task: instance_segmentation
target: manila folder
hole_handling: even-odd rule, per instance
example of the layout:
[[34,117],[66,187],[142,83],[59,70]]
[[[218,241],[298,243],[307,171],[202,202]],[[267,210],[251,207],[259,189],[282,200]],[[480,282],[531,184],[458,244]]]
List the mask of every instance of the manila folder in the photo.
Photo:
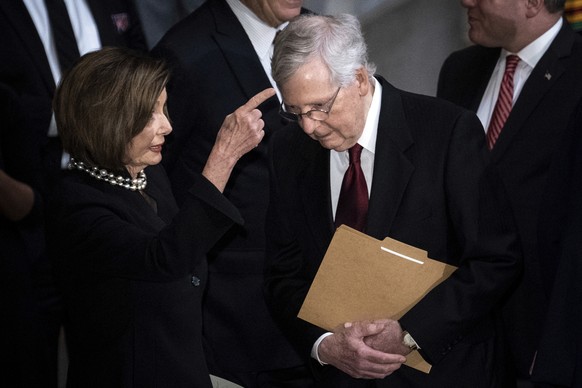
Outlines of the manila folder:
[[[453,273],[457,267],[427,258],[427,252],[387,237],[382,242],[346,226],[342,225],[337,230],[330,244],[298,315],[299,318],[330,331],[346,322],[387,318],[398,320],[430,291]],[[418,352],[414,351],[408,355],[406,365],[428,373],[431,367]]]

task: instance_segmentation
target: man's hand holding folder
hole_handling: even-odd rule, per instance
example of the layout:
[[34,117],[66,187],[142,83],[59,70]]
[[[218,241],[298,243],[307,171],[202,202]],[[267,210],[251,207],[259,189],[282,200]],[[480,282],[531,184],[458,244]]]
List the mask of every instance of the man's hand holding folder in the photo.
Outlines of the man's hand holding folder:
[[[380,241],[343,225],[336,232],[300,311],[298,317],[327,330],[343,335],[344,330],[358,330],[365,335],[361,336],[362,345],[393,355],[407,355],[406,365],[428,373],[431,367],[418,353],[402,343],[404,334],[397,320],[426,295],[429,291],[451,275],[457,267],[427,258],[427,252],[389,238]],[[321,344],[323,353],[326,349],[326,339]],[[375,332],[369,328],[377,328]]]
[[403,355],[393,352],[387,352],[381,349],[376,349],[364,343],[366,339],[382,334],[386,329],[386,324],[382,322],[359,321],[353,323],[347,322],[335,329],[333,336],[328,336],[321,342],[320,349],[321,362],[332,364],[344,372],[355,378],[374,379],[381,379],[397,370],[407,360]]

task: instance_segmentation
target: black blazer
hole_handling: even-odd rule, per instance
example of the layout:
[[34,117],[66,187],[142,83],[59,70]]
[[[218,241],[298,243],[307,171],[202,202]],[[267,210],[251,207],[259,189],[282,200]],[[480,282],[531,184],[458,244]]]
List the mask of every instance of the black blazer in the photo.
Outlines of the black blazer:
[[[570,26],[564,21],[564,25],[527,80],[491,154],[492,161],[497,167],[508,192],[522,243],[525,263],[523,280],[519,283],[504,308],[503,317],[516,367],[521,376],[527,376],[539,339],[541,327],[538,323],[543,319],[547,301],[542,285],[545,275],[539,264],[538,230],[540,209],[546,206],[543,200],[547,177],[562,135],[582,96],[582,38],[573,32]],[[476,111],[500,53],[500,49],[473,46],[452,54],[445,62],[440,73],[437,95],[472,110]]]
[[[429,376],[406,367],[378,382],[378,386],[417,387],[441,387],[455,381],[459,387],[491,386],[494,376],[485,361],[493,358],[492,349],[486,347],[493,335],[489,316],[503,294],[520,273],[521,264],[511,220],[502,211],[508,207],[494,169],[488,166],[487,154],[480,151],[484,143],[482,128],[475,115],[443,101],[399,91],[379,77],[383,90],[366,233],[378,239],[388,236],[428,251],[429,257],[460,267],[454,275],[431,292],[399,321],[422,347],[422,354],[435,365]],[[277,134],[273,140],[271,163],[272,189],[267,221],[267,258],[266,291],[270,308],[304,356],[308,357],[312,346],[323,330],[300,320],[296,316],[334,233],[329,184],[329,152],[295,127]],[[350,378],[334,368],[323,367],[324,386],[372,386],[376,384]]]
[[173,198],[169,182],[161,166],[146,168],[148,182],[145,192],[157,202],[157,214],[138,191],[132,191],[100,181],[81,171],[66,171],[62,186],[51,197],[47,230],[49,251],[55,263],[57,278],[65,302],[66,318],[65,323],[70,356],[67,387],[211,387],[202,347],[201,299],[206,282],[205,254],[234,222],[243,223],[239,213],[203,176],[195,179],[187,198],[179,211]]
[[[251,372],[287,368],[298,365],[301,361],[274,323],[265,305],[262,293],[265,242],[264,221],[269,196],[268,187],[267,149],[272,135],[286,125],[278,113],[279,101],[274,96],[259,106],[265,125],[265,136],[259,146],[241,158],[235,167],[223,194],[240,210],[246,225],[232,228],[210,253],[209,262],[210,279],[205,305],[205,336],[208,346],[208,356],[212,355],[217,366],[210,370],[220,375],[220,370]],[[182,201],[192,174],[203,169],[224,118],[253,96],[271,85],[248,36],[225,0],[209,0],[169,31],[152,51],[154,55],[163,57],[171,64],[173,72],[168,88],[168,108],[174,131],[169,137],[163,162],[168,171],[178,203]]]

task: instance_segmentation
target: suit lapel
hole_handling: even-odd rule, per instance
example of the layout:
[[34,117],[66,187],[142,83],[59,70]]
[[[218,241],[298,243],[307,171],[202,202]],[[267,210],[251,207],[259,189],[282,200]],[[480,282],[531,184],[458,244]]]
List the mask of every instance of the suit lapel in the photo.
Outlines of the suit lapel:
[[466,78],[467,82],[465,88],[468,92],[467,98],[470,101],[466,107],[473,112],[477,112],[483,96],[489,82],[490,77],[494,70],[499,57],[500,51],[499,49],[491,49],[487,48],[485,52],[485,58],[478,58],[476,64],[473,69],[469,70],[472,74]]
[[381,112],[379,121],[374,162],[373,181],[371,191],[367,227],[367,233],[376,238],[381,239],[388,236],[394,219],[414,168],[404,152],[414,144],[404,114],[401,97],[397,90],[390,85],[382,78],[377,76],[383,87]]
[[[217,22],[216,31],[213,37],[224,56],[239,83],[241,88],[248,99],[264,89],[271,87],[270,81],[264,71],[261,63],[249,38],[241,40],[241,36],[247,37],[246,32],[226,2],[221,2],[215,1],[210,3],[210,8]],[[260,108],[264,115],[263,118],[266,124],[266,132],[270,131],[273,127],[277,128],[281,126],[281,119],[278,115],[279,102],[276,95],[262,104]]]
[[6,15],[6,20],[12,24],[14,30],[19,36],[23,44],[42,77],[51,95],[55,88],[55,83],[46,55],[44,47],[32,19],[29,14],[24,2],[17,0],[0,1],[0,11]]
[[331,207],[330,181],[329,170],[330,167],[329,156],[330,151],[324,148],[317,142],[302,134],[306,139],[307,144],[301,160],[302,167],[298,169],[297,182],[301,194],[300,199],[305,210],[306,227],[310,229],[320,249],[325,252],[335,230],[333,223],[333,219]]
[[104,9],[101,2],[103,0],[88,0],[87,3],[93,16],[96,25],[98,30],[100,40],[103,47],[111,45],[116,45],[116,37],[113,32],[113,30],[108,22],[111,16],[107,14]]
[[441,74],[439,81],[438,97],[442,97],[476,113],[486,89],[490,78],[499,57],[500,49],[485,48],[480,46],[473,46],[467,50],[464,50],[461,55],[453,55],[451,60],[445,65],[446,73]]
[[496,144],[492,151],[492,155],[494,159],[498,159],[505,151],[508,148],[516,134],[521,130],[525,122],[531,114],[536,110],[539,103],[564,72],[565,68],[561,62],[561,58],[570,55],[572,47],[574,41],[572,32],[564,25],[552,44],[540,60],[532,72],[525,84],[516,103],[511,112]]

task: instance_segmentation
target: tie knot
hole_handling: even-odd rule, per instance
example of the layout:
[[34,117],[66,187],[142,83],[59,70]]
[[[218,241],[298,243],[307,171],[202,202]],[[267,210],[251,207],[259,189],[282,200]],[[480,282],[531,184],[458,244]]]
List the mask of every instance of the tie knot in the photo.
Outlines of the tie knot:
[[506,57],[506,61],[505,72],[509,72],[513,73],[515,70],[520,59],[519,56],[515,55],[509,55]]
[[350,164],[359,163],[360,161],[361,153],[363,148],[360,144],[356,143],[354,146],[349,149],[348,148],[349,158]]

